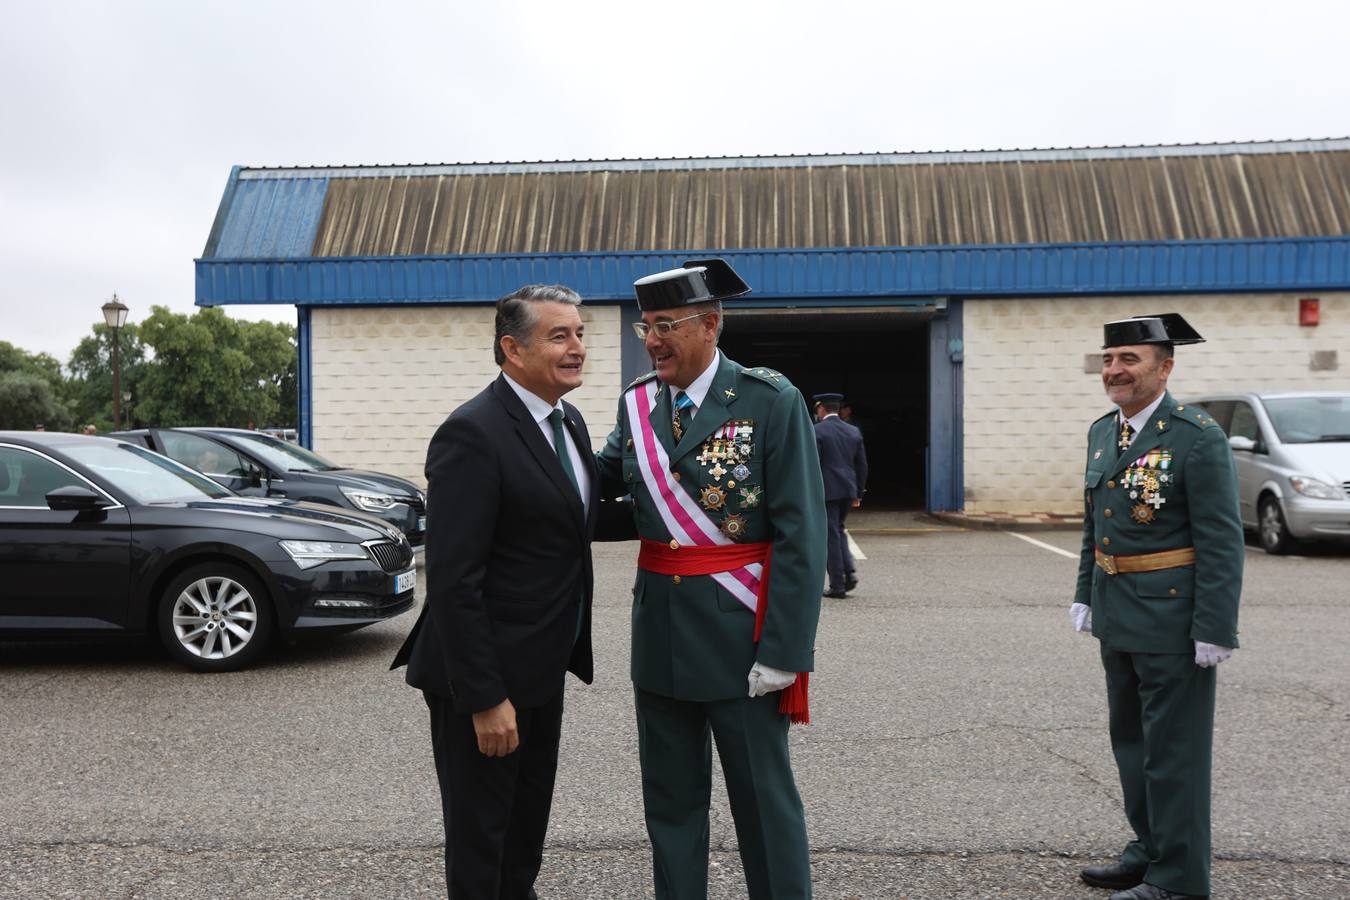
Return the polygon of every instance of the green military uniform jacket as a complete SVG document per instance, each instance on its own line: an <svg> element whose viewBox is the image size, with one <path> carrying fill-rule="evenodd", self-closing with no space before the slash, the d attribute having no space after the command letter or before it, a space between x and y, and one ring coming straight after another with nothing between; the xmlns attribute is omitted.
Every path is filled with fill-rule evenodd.
<svg viewBox="0 0 1350 900"><path fill-rule="evenodd" d="M708 701L745 697L747 675L755 661L784 671L811 672L825 570L826 537L822 479L811 418L802 395L783 375L765 368L746 368L722 355L707 396L677 444L673 437L671 388L660 386L649 418L657 440L665 447L675 480L724 532L735 531L735 542L772 542L767 611L759 644L753 642L754 614L709 576L669 576L638 570L632 613L632 678L637 688L681 700ZM632 493L637 530L642 537L668 543L672 538L641 475L624 398L620 399L617 424L596 459L608 495ZM749 435L738 452L744 477L736 477L734 463L722 462L720 474L713 472L716 460L699 461L723 425L738 422L738 434ZM629 385L624 395L656 377L651 372Z"/></svg>
<svg viewBox="0 0 1350 900"><path fill-rule="evenodd" d="M1105 650L1132 653L1193 653L1193 640L1236 649L1244 548L1234 468L1225 433L1201 407L1178 405L1168 393L1127 451L1119 450L1119 418L1115 410L1094 422L1089 432L1085 481L1085 516L1075 601L1092 607L1092 630ZM1123 557L1186 548L1195 547L1195 564L1149 572L1109 574L1095 563L1095 551Z"/></svg>

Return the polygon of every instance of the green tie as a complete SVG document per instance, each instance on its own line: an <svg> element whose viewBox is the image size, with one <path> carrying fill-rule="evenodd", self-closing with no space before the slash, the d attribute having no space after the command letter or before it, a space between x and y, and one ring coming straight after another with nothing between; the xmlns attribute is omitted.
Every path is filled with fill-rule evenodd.
<svg viewBox="0 0 1350 900"><path fill-rule="evenodd" d="M555 451L562 467L575 491L580 495L580 489L567 447L562 423L563 417L563 410L555 408L549 415L553 433Z"/></svg>

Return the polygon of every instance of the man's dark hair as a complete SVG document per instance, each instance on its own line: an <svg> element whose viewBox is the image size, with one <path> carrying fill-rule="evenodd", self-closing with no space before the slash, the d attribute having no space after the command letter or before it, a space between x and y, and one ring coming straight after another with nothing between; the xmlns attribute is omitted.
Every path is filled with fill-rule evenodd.
<svg viewBox="0 0 1350 900"><path fill-rule="evenodd" d="M837 400L820 400L816 402L823 407L827 412L837 414L840 412L841 406L841 401Z"/></svg>
<svg viewBox="0 0 1350 900"><path fill-rule="evenodd" d="M502 337L509 335L522 344L526 342L538 321L535 304L543 302L566 303L577 307L583 301L576 292L562 285L531 284L522 287L498 300L496 304L495 332L493 348L495 361L501 367L506 358L501 346Z"/></svg>
<svg viewBox="0 0 1350 900"><path fill-rule="evenodd" d="M1156 357L1159 364L1168 359L1173 358L1174 354L1174 345L1170 343L1157 343L1152 345L1156 351Z"/></svg>

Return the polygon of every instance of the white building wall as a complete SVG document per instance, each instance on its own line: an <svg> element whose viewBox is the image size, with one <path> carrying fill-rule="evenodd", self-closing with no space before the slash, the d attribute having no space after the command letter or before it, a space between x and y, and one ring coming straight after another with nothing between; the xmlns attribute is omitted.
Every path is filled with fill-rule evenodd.
<svg viewBox="0 0 1350 900"><path fill-rule="evenodd" d="M313 309L311 320L313 445L316 451L340 464L398 475L425 486L423 471L428 442L446 416L489 384L501 372L492 355L495 308L488 306L405 306ZM581 306L587 352L583 385L565 398L581 410L597 450L613 427L621 383L619 307Z"/></svg>
<svg viewBox="0 0 1350 900"><path fill-rule="evenodd" d="M1085 355L1099 353L1104 321L1165 312L1180 312L1208 342L1179 348L1168 388L1179 401L1198 394L1237 390L1345 390L1350 384L1350 293L1279 294L980 300L963 303L965 503L967 511L1082 513L1081 481L1088 425L1110 409L1098 373L1084 373ZM1298 298L1319 297L1321 324L1312 328L1298 326ZM1338 350L1338 369L1314 372L1310 367L1313 351Z"/></svg>

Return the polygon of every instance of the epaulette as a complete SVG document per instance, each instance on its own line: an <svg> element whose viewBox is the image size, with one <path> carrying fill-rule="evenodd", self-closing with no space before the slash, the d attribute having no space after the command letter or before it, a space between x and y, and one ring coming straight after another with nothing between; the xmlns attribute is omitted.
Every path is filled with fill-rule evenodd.
<svg viewBox="0 0 1350 900"><path fill-rule="evenodd" d="M627 385L623 390L626 391L656 377L656 373L654 369L639 376Z"/></svg>
<svg viewBox="0 0 1350 900"><path fill-rule="evenodd" d="M790 386L790 381L778 371L763 367L747 367L742 370L742 374L752 376L761 381L774 386L778 391Z"/></svg>
<svg viewBox="0 0 1350 900"><path fill-rule="evenodd" d="M1185 421L1198 428L1220 427L1211 415L1201 406L1189 406L1182 404L1176 404L1171 411L1171 419Z"/></svg>

